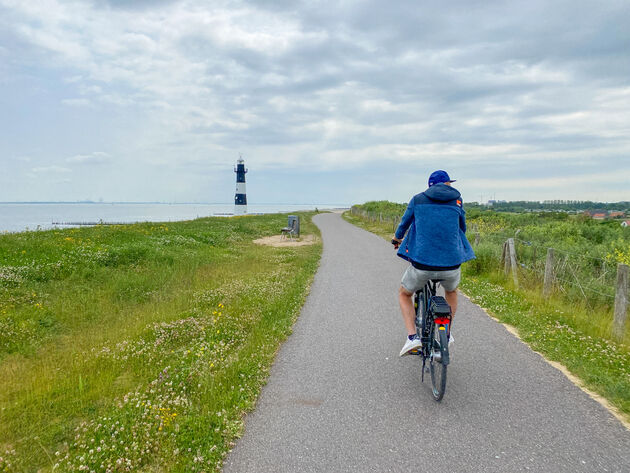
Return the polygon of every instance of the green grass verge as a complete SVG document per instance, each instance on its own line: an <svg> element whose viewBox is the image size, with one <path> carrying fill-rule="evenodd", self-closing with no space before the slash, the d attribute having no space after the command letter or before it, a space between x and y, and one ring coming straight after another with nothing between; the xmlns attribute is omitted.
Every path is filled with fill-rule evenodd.
<svg viewBox="0 0 630 473"><path fill-rule="evenodd" d="M600 335L600 323L588 324L589 317L593 317L591 309L583 304L574 304L569 307L563 299L552 297L543 298L537 291L524 289L516 290L502 274L494 272L471 274L478 266L468 264L464 266L464 275L460 288L472 301L480 305L500 321L516 327L522 340L551 360L561 363L573 374L582 380L587 387L605 398L630 421L630 351L627 345L616 343ZM389 240L393 234L391 225L368 221L347 211L343 216L347 221Z"/></svg>
<svg viewBox="0 0 630 473"><path fill-rule="evenodd" d="M283 248L255 245L253 239L276 234L287 223L285 214L228 218L211 218L164 224L140 224L0 235L0 380L0 471L167 471L172 472L219 471L224 457L241 431L243 414L254 405L280 343L287 337L307 294L321 254L321 245ZM318 234L309 214L302 213L302 233Z"/></svg>
<svg viewBox="0 0 630 473"><path fill-rule="evenodd" d="M353 224L373 233L389 241L394 236L395 228L391 223L372 221L363 218L358 215L354 215L347 211L342 214L342 216L345 220Z"/></svg>

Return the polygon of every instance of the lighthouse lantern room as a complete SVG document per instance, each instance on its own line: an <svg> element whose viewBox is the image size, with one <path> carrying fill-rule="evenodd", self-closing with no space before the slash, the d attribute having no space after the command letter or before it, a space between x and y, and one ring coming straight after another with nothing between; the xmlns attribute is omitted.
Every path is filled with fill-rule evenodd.
<svg viewBox="0 0 630 473"><path fill-rule="evenodd" d="M247 203L246 190L245 175L248 171L245 167L244 160L240 156L234 169L236 176L235 212L235 215L243 215L247 213Z"/></svg>

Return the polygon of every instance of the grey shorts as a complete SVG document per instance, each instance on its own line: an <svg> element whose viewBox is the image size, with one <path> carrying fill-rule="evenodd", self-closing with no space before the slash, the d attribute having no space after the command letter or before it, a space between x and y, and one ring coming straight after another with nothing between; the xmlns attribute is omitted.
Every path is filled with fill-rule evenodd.
<svg viewBox="0 0 630 473"><path fill-rule="evenodd" d="M402 278L401 283L406 290L412 293L422 288L429 279L440 279L440 285L447 291L454 291L458 287L461 277L461 268L443 271L433 271L421 270L409 265Z"/></svg>

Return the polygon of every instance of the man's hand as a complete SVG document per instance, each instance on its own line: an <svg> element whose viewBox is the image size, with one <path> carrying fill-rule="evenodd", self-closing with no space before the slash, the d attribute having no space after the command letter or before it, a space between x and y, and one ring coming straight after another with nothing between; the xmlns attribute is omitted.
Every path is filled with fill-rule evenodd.
<svg viewBox="0 0 630 473"><path fill-rule="evenodd" d="M391 242L394 246L395 249L398 249L402 241L394 236L391 241Z"/></svg>

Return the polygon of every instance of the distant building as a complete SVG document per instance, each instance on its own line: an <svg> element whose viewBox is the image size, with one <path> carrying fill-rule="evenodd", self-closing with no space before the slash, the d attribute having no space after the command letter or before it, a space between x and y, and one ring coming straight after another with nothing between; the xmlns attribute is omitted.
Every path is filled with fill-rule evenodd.
<svg viewBox="0 0 630 473"><path fill-rule="evenodd" d="M608 211L599 209L597 210L590 210L584 211L584 215L590 216L590 217L594 219L601 220L606 219L608 216Z"/></svg>
<svg viewBox="0 0 630 473"><path fill-rule="evenodd" d="M621 218L625 217L625 212L621 211L612 211L608 214L610 218Z"/></svg>
<svg viewBox="0 0 630 473"><path fill-rule="evenodd" d="M623 227L630 227L630 220L626 220L621 223L622 228Z"/></svg>

